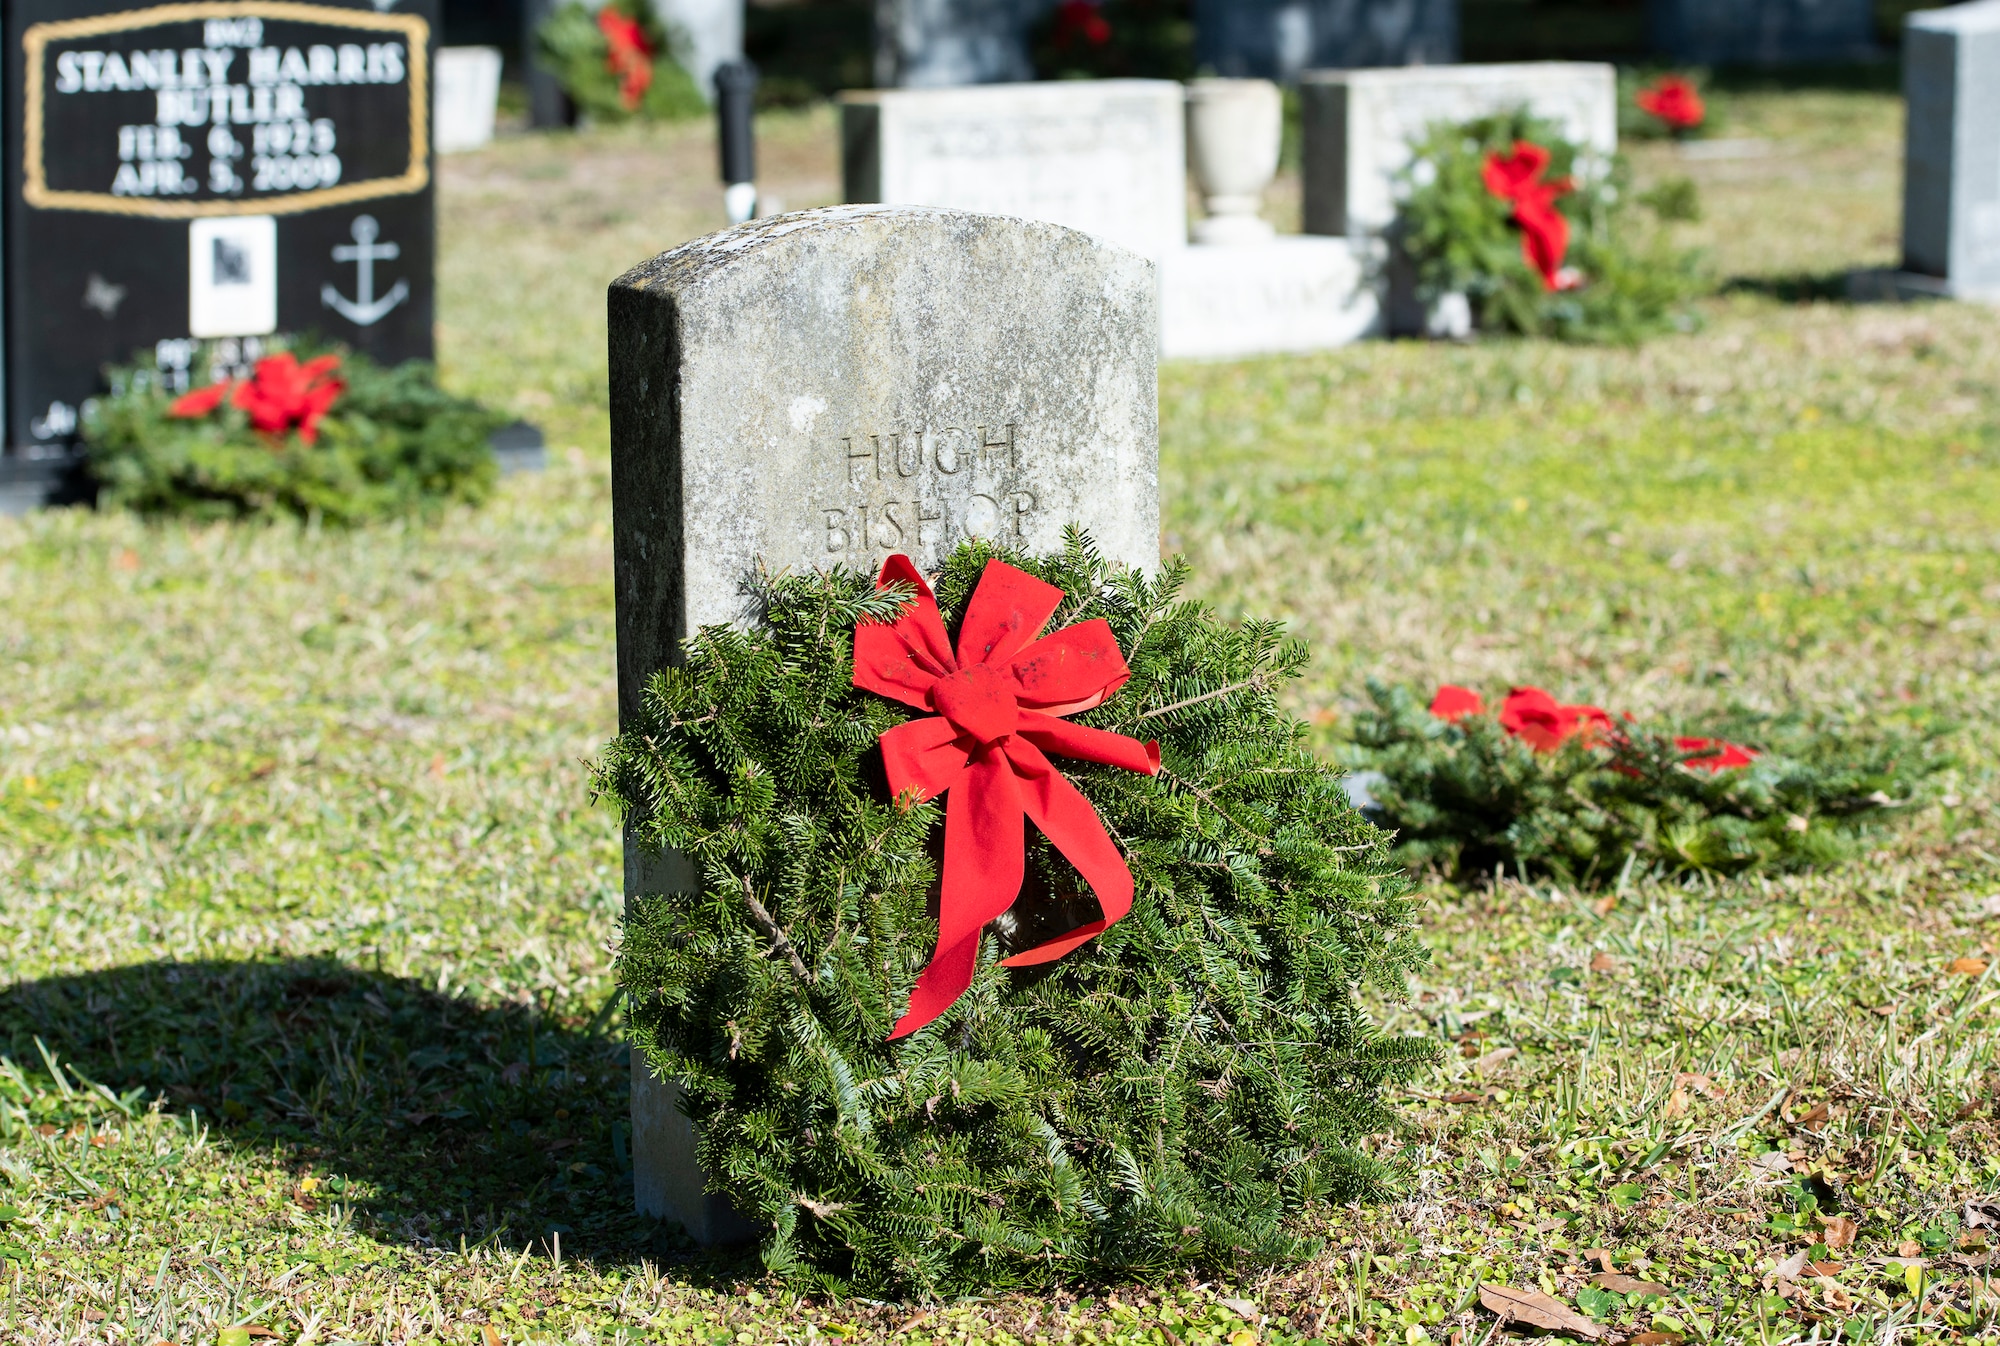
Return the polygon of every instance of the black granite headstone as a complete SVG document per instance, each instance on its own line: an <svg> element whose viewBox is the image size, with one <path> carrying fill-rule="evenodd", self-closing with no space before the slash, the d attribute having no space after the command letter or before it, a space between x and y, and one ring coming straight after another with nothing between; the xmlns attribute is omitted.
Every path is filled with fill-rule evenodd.
<svg viewBox="0 0 2000 1346"><path fill-rule="evenodd" d="M14 457L44 457L76 437L81 404L103 388L102 367L144 356L177 388L211 380L195 356L204 337L220 362L247 365L274 335L320 334L387 362L432 356L434 228L429 79L438 0L210 0L145 7L127 0L5 0L5 441Z"/></svg>

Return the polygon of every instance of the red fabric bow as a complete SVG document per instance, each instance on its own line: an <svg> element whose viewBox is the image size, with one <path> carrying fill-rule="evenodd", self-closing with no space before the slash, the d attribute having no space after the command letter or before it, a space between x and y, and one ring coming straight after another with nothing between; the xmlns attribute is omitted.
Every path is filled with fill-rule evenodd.
<svg viewBox="0 0 2000 1346"><path fill-rule="evenodd" d="M1548 148L1525 141L1517 141L1511 154L1503 158L1497 151L1488 155L1481 175L1490 194L1513 205L1513 219L1521 230L1523 257L1542 277L1548 291L1569 288L1573 283L1565 274L1562 264L1569 238L1569 222L1555 206L1556 199L1574 189L1569 177L1541 181L1552 157Z"/></svg>
<svg viewBox="0 0 2000 1346"><path fill-rule="evenodd" d="M1498 719L1505 731L1527 743L1536 752L1551 752L1572 738L1580 738L1587 744L1597 744L1613 732L1613 722L1607 712L1595 706L1561 704L1539 687L1514 688L1503 703Z"/></svg>
<svg viewBox="0 0 2000 1346"><path fill-rule="evenodd" d="M226 399L233 386L231 382L225 380L185 393L170 404L167 414L171 417L186 419L199 419L208 416Z"/></svg>
<svg viewBox="0 0 2000 1346"><path fill-rule="evenodd" d="M232 401L249 415L253 428L277 437L296 427L303 443L315 444L320 423L346 385L331 375L339 365L339 356L323 355L301 365L292 353L284 352L258 361L251 379L238 384Z"/></svg>
<svg viewBox="0 0 2000 1346"><path fill-rule="evenodd" d="M653 78L653 54L641 24L635 19L619 12L608 4L597 10L596 21L607 42L607 68L620 79L620 101L628 111L637 109Z"/></svg>
<svg viewBox="0 0 2000 1346"><path fill-rule="evenodd" d="M247 413L254 429L276 438L296 428L302 441L309 445L317 441L320 423L346 386L332 375L340 363L338 355L323 355L301 365L292 353L284 352L258 361L250 380L218 382L182 395L169 405L168 416L195 420L213 413L226 400Z"/></svg>
<svg viewBox="0 0 2000 1346"><path fill-rule="evenodd" d="M1676 749L1690 755L1682 764L1690 769L1701 770L1713 774L1750 765L1759 755L1756 751L1721 739L1694 737L1676 737L1675 742Z"/></svg>
<svg viewBox="0 0 2000 1346"><path fill-rule="evenodd" d="M1057 9L1052 39L1057 49L1066 51L1080 41L1091 46L1104 46L1112 36L1112 29L1095 0L1064 0Z"/></svg>
<svg viewBox="0 0 2000 1346"><path fill-rule="evenodd" d="M1690 81L1679 75L1670 74L1662 76L1650 86L1636 92L1635 102L1641 110L1657 118L1674 131L1690 130L1701 125L1705 119L1705 106L1698 92Z"/></svg>
<svg viewBox="0 0 2000 1346"><path fill-rule="evenodd" d="M1031 819L1087 881L1104 917L1003 961L1007 967L1052 962L1102 932L1130 911L1135 887L1129 869L1088 801L1047 759L1051 753L1153 774L1159 770L1158 744L1064 722L1061 717L1102 704L1131 676L1107 622L1085 621L1035 639L1064 597L1062 591L998 560L989 561L966 611L954 656L932 592L907 555L894 554L881 567L878 588L899 580L916 588L916 599L893 623L865 622L855 631L853 685L937 714L898 725L879 740L890 788L900 798L910 791L919 802L947 793L940 921L936 952L912 991L908 1011L892 1029L891 1041L918 1030L947 1010L971 984L982 928L1013 905L1024 876L1024 817Z"/></svg>
<svg viewBox="0 0 2000 1346"><path fill-rule="evenodd" d="M1438 718L1454 723L1469 716L1482 715L1486 713L1483 699L1477 692L1463 687L1448 684L1440 686L1429 708L1429 713Z"/></svg>

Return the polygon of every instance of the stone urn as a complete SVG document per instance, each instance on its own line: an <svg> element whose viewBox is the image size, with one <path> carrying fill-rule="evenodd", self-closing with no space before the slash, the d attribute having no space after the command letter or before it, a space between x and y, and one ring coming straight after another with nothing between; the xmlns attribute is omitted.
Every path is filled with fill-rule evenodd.
<svg viewBox="0 0 2000 1346"><path fill-rule="evenodd" d="M1258 215L1262 193L1275 176L1279 158L1283 119L1281 93L1274 82L1256 79L1202 78L1189 82L1186 93L1188 157L1207 215L1191 227L1196 244L1237 244L1265 242L1274 236L1273 227Z"/></svg>

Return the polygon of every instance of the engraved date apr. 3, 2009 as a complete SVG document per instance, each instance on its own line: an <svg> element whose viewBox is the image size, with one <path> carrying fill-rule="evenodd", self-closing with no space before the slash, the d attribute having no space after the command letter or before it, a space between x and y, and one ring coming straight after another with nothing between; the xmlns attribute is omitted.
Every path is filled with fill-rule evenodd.
<svg viewBox="0 0 2000 1346"><path fill-rule="evenodd" d="M822 533L825 554L865 561L880 552L922 549L971 537L1016 541L1026 538L1029 518L1038 507L1034 493L1020 486L1020 437L1015 422L843 435L832 445L843 489L817 503L815 526Z"/></svg>

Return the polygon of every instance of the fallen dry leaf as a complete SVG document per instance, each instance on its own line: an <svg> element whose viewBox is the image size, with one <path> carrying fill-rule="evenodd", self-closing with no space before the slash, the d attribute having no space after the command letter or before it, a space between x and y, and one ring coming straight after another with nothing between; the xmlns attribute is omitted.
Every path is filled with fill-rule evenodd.
<svg viewBox="0 0 2000 1346"><path fill-rule="evenodd" d="M1962 957L1955 960L1948 965L1947 971L1953 974L1974 977L1982 976L1989 966L1985 960L1974 957Z"/></svg>
<svg viewBox="0 0 2000 1346"><path fill-rule="evenodd" d="M1485 1095L1481 1093L1469 1092L1455 1092L1443 1096L1442 1101L1451 1104L1460 1105L1476 1103L1484 1101Z"/></svg>
<svg viewBox="0 0 2000 1346"><path fill-rule="evenodd" d="M1592 972L1605 973L1619 971L1622 965L1616 957L1604 951L1596 951L1590 961L1589 968Z"/></svg>
<svg viewBox="0 0 2000 1346"><path fill-rule="evenodd" d="M1823 1236L1824 1246L1831 1251L1852 1247L1858 1234L1858 1223L1852 1219L1844 1216L1817 1216L1824 1230Z"/></svg>
<svg viewBox="0 0 2000 1346"><path fill-rule="evenodd" d="M1665 1285L1613 1271L1603 1271L1592 1277L1590 1284L1620 1295L1636 1293L1659 1296L1663 1298L1671 1297L1674 1292Z"/></svg>
<svg viewBox="0 0 2000 1346"><path fill-rule="evenodd" d="M1611 911L1617 906L1619 900L1616 894L1609 894L1592 903L1594 912L1600 917L1608 916Z"/></svg>
<svg viewBox="0 0 2000 1346"><path fill-rule="evenodd" d="M1922 1258L1924 1250L1921 1244L1913 1240L1905 1240L1898 1245L1897 1256L1906 1259Z"/></svg>
<svg viewBox="0 0 2000 1346"><path fill-rule="evenodd" d="M1808 1271L1813 1275L1821 1277L1833 1277L1839 1275L1844 1268L1841 1263L1829 1261L1817 1261L1809 1264Z"/></svg>
<svg viewBox="0 0 2000 1346"><path fill-rule="evenodd" d="M1607 1273L1613 1273L1617 1271L1609 1251L1600 1247L1584 1249L1580 1255L1584 1260L1596 1263L1601 1271Z"/></svg>
<svg viewBox="0 0 2000 1346"><path fill-rule="evenodd" d="M1872 1012L1877 1015L1883 1017L1888 1017L1893 1016L1896 1012L1896 1006L1892 1004L1879 1006L1874 1008Z"/></svg>
<svg viewBox="0 0 2000 1346"><path fill-rule="evenodd" d="M1634 1335L1627 1339L1627 1346L1678 1346L1685 1341L1685 1337L1679 1333L1663 1330L1652 1330Z"/></svg>
<svg viewBox="0 0 2000 1346"><path fill-rule="evenodd" d="M1693 1072L1683 1072L1676 1075L1676 1085L1693 1089L1714 1100L1721 1101L1726 1097L1726 1091L1707 1075Z"/></svg>
<svg viewBox="0 0 2000 1346"><path fill-rule="evenodd" d="M490 1324L481 1324L481 1333L483 1346L502 1346L502 1340L496 1329Z"/></svg>
<svg viewBox="0 0 2000 1346"><path fill-rule="evenodd" d="M1807 1112L1795 1120L1794 1125L1806 1128L1815 1127L1825 1124L1830 1118L1830 1107L1825 1101L1821 1101Z"/></svg>
<svg viewBox="0 0 2000 1346"><path fill-rule="evenodd" d="M1593 1340L1600 1340L1606 1332L1601 1325L1575 1312L1558 1300L1537 1290L1526 1290L1494 1284L1481 1284L1479 1291L1480 1305L1500 1319L1501 1324L1519 1323L1546 1331L1560 1332Z"/></svg>
<svg viewBox="0 0 2000 1346"><path fill-rule="evenodd" d="M1259 1316L1259 1309L1256 1302L1240 1298L1224 1298L1217 1301L1241 1318L1253 1321Z"/></svg>
<svg viewBox="0 0 2000 1346"><path fill-rule="evenodd" d="M1795 1279L1803 1272L1809 1260L1808 1250L1801 1250L1777 1265L1771 1273L1769 1279L1784 1281Z"/></svg>
<svg viewBox="0 0 2000 1346"><path fill-rule="evenodd" d="M1517 1054L1517 1049L1512 1047L1502 1047L1481 1056L1472 1062L1472 1068L1477 1072L1482 1073L1510 1059Z"/></svg>
<svg viewBox="0 0 2000 1346"><path fill-rule="evenodd" d="M1676 1086L1662 1108L1662 1117L1666 1120L1678 1119L1687 1113L1689 1106L1689 1098L1684 1087Z"/></svg>

